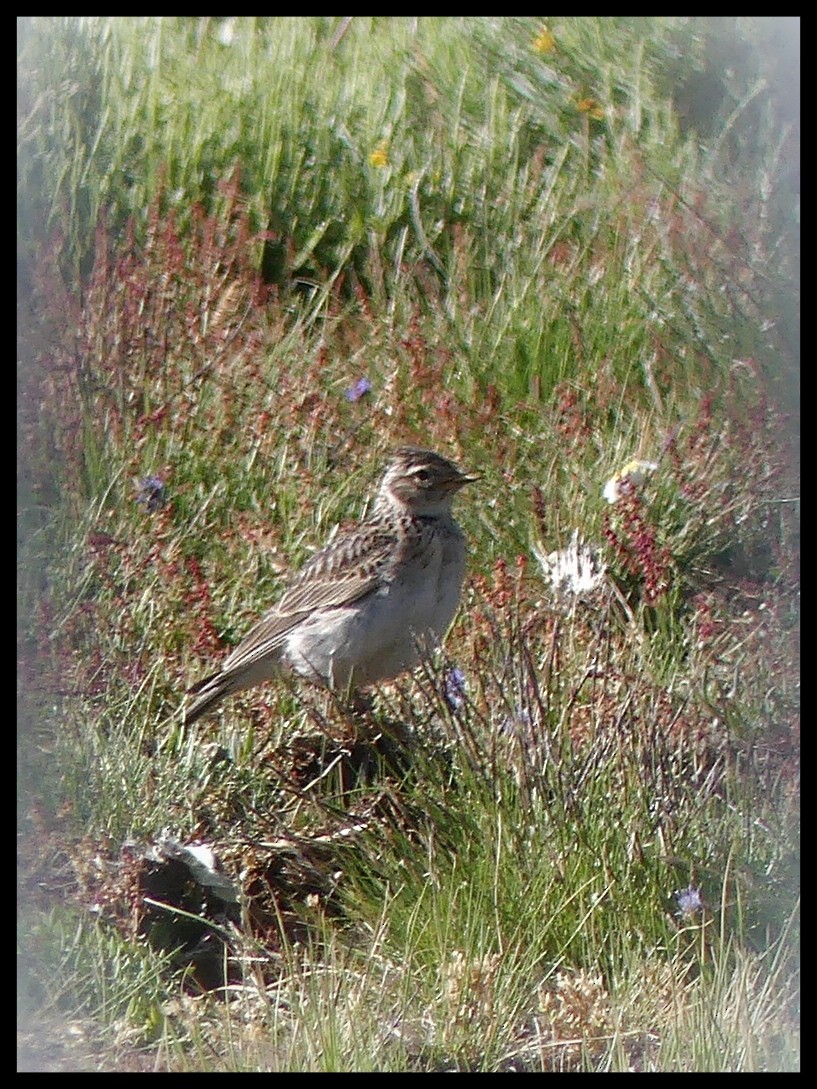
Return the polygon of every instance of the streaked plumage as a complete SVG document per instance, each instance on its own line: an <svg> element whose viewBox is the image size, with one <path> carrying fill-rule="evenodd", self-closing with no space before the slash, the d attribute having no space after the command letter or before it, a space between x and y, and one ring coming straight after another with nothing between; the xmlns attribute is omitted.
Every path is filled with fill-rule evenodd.
<svg viewBox="0 0 817 1089"><path fill-rule="evenodd" d="M342 693L394 677L417 664L422 649L440 643L459 604L465 569L466 541L450 509L455 492L473 480L448 460L430 451L406 446L395 451L389 461L370 518L337 537L309 561L294 578L281 598L223 663L220 670L193 687L185 719L189 724L215 707L225 697L274 677L282 669L288 669Z"/></svg>

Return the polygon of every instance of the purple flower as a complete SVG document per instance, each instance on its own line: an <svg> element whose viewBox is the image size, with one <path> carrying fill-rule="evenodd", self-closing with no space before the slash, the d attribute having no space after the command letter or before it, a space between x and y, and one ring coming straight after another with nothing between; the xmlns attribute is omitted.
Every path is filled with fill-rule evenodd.
<svg viewBox="0 0 817 1089"><path fill-rule="evenodd" d="M165 484L159 477L152 476L145 479L140 482L138 494L136 498L136 502L143 504L148 512L153 512L162 507L166 501Z"/></svg>
<svg viewBox="0 0 817 1089"><path fill-rule="evenodd" d="M358 379L356 383L345 392L346 399L350 402L355 402L371 392L372 388L372 384L368 378L364 376Z"/></svg>
<svg viewBox="0 0 817 1089"><path fill-rule="evenodd" d="M703 912L704 904L701 894L701 890L690 885L685 889L676 891L675 895L679 910L678 913L682 918L691 918Z"/></svg>
<svg viewBox="0 0 817 1089"><path fill-rule="evenodd" d="M450 708L455 710L460 708L464 702L466 691L466 680L464 672L458 668L452 668L446 674L444 680L444 696Z"/></svg>

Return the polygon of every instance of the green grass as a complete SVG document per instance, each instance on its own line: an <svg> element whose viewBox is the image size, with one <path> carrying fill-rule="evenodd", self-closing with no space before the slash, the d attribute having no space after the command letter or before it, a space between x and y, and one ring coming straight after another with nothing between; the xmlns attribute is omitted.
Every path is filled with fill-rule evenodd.
<svg viewBox="0 0 817 1089"><path fill-rule="evenodd" d="M19 19L18 230L18 647L21 1067L192 1070L789 1070L799 1066L799 498L795 444L799 281L793 176L798 132L778 54L786 20L581 17L552 22L553 51L536 20L509 18L100 19ZM333 526L360 518L387 449L408 439L440 450L483 477L457 501L471 552L464 602L440 659L378 692L365 719L292 683L250 691L188 730L179 721L183 692L234 645ZM578 532L608 572L596 588L557 593L545 558ZM172 842L209 844L240 895L224 905L173 856ZM609 505L604 483L634 457L656 464L638 488ZM700 889L702 909L683 914L675 893ZM28 1028L41 1012L47 1047ZM370 394L346 395L365 376Z"/></svg>

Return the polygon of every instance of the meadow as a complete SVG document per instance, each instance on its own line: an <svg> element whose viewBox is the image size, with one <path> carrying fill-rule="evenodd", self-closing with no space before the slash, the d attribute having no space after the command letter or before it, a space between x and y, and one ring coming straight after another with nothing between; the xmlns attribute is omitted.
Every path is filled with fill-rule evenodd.
<svg viewBox="0 0 817 1089"><path fill-rule="evenodd" d="M799 19L679 17L24 17L18 19L17 567L18 1065L19 1070L234 1071L778 1071L799 1069ZM361 519L389 449L408 442L437 450L481 477L456 500L470 555L463 602L440 654L375 693L365 714L294 680L250 690L188 727L182 717L185 690L216 666L335 527Z"/></svg>

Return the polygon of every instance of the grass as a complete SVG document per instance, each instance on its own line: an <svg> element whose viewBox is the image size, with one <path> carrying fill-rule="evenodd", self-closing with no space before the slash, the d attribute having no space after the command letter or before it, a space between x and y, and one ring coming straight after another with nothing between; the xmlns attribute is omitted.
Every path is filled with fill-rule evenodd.
<svg viewBox="0 0 817 1089"><path fill-rule="evenodd" d="M798 133L769 38L787 31L786 20L566 19L551 25L511 18L100 19L19 20L18 599L20 1066L32 1069L283 1070L785 1070L798 1068L799 779L797 366L797 250L791 191ZM182 697L275 598L285 578L338 524L360 518L386 449L409 439L441 450L483 477L457 501L472 553L463 604L440 658L377 692L365 717L292 683L252 690L187 730L179 720ZM655 466L608 504L603 485L635 457ZM188 845L208 844L222 876L208 876ZM576 556L595 574L577 588ZM692 92L708 80L707 112Z"/></svg>

